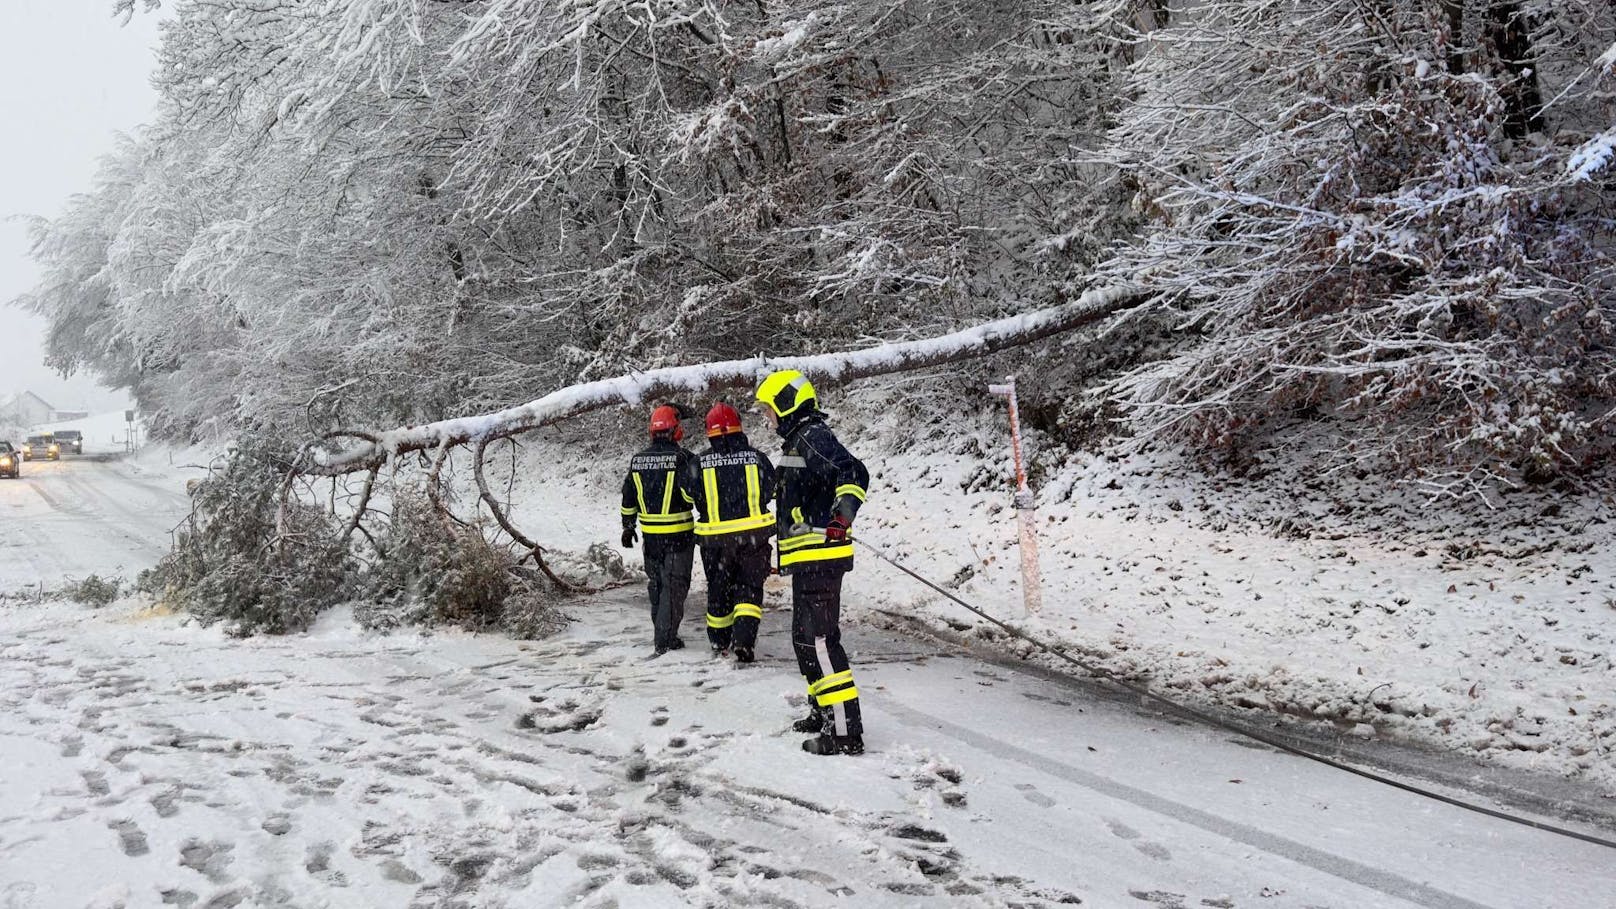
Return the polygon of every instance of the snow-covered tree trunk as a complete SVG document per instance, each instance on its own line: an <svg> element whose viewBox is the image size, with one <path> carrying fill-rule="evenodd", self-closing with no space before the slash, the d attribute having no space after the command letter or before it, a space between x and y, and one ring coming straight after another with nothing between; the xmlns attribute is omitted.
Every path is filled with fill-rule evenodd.
<svg viewBox="0 0 1616 909"><path fill-rule="evenodd" d="M987 323L939 337L848 352L795 357L757 358L659 369L566 387L520 406L486 414L385 431L339 431L325 441L338 444L310 446L311 457L302 472L319 475L336 475L373 469L404 454L421 451L437 452L435 464L449 448L474 442L481 449L490 440L512 436L604 408L695 396L709 396L729 389L750 389L773 370L795 369L821 381L842 382L919 369L984 356L1093 324L1139 301L1138 290L1121 286L1087 293L1072 303Z"/></svg>

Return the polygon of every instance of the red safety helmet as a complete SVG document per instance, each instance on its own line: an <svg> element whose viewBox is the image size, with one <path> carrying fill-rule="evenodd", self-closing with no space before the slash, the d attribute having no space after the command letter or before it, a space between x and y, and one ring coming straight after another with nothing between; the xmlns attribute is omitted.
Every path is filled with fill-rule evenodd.
<svg viewBox="0 0 1616 909"><path fill-rule="evenodd" d="M667 405L662 405L653 410L650 418L649 431L652 436L662 432L671 432L673 441L677 442L682 440L683 433L677 408Z"/></svg>
<svg viewBox="0 0 1616 909"><path fill-rule="evenodd" d="M741 419L737 411L727 403L719 402L710 409L706 416L706 435L710 438L725 435L738 433L742 431Z"/></svg>

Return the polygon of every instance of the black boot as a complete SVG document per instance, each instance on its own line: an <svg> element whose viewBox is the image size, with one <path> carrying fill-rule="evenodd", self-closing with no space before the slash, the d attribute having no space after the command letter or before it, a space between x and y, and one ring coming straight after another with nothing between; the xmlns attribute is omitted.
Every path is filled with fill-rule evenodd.
<svg viewBox="0 0 1616 909"><path fill-rule="evenodd" d="M679 650L685 648L685 643L681 638L675 637L667 643L667 649L672 650Z"/></svg>
<svg viewBox="0 0 1616 909"><path fill-rule="evenodd" d="M792 723L792 730L801 733L819 733L824 727L824 718L820 710L816 707L811 707L808 716Z"/></svg>
<svg viewBox="0 0 1616 909"><path fill-rule="evenodd" d="M745 646L738 645L734 647L734 655L737 663L741 664L754 662L755 657L753 648Z"/></svg>
<svg viewBox="0 0 1616 909"><path fill-rule="evenodd" d="M802 742L802 749L811 754L826 756L841 754L850 755L859 755L865 752L861 736L837 736L830 734L822 734Z"/></svg>

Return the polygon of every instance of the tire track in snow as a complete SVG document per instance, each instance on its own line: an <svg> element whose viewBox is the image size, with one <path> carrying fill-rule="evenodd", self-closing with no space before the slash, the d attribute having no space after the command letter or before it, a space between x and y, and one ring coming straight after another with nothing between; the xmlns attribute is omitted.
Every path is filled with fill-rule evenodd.
<svg viewBox="0 0 1616 909"><path fill-rule="evenodd" d="M151 524L161 512L156 508L143 512L124 505L113 491L76 474L87 469L106 475L106 467L86 462L66 466L58 461L34 471L25 484L44 504L48 511L20 518L16 523L30 536L29 552L46 557L45 564L32 557L28 558L40 575L105 573L110 567L100 563L107 550L128 557L126 561L148 561L167 552L166 542Z"/></svg>
<svg viewBox="0 0 1616 909"><path fill-rule="evenodd" d="M92 469L95 481L77 470L60 472L69 488L79 496L79 501L101 522L133 542L143 550L161 555L168 551L165 537L169 522L159 507L142 510L125 503L105 481L111 479L123 482L122 478L102 464L96 464ZM172 497L176 508L181 499L176 492Z"/></svg>
<svg viewBox="0 0 1616 909"><path fill-rule="evenodd" d="M1121 800L1228 840L1235 841L1386 895L1436 909L1486 909L1490 907L1407 878L1267 832L1101 776L999 740L895 701L883 700L881 710L908 725L933 730L1000 759L1012 761L1114 799Z"/></svg>

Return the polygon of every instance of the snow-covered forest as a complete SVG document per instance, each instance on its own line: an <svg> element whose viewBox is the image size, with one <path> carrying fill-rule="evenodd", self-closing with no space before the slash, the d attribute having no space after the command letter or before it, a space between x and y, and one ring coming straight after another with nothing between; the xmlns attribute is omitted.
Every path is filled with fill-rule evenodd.
<svg viewBox="0 0 1616 909"><path fill-rule="evenodd" d="M1125 431L1221 453L1270 442L1299 423L1325 423L1336 438L1321 455L1465 485L1574 473L1606 458L1616 437L1609 170L1616 141L1616 9L1592 0L1236 0L1211 5L1148 0L938 0L860 5L816 0L544 2L540 0L173 0L156 74L161 113L106 161L97 185L36 234L47 277L26 304L51 319L51 360L131 388L161 434L178 439L251 428L299 440L339 426L417 423L496 410L578 382L680 363L811 353L924 337L1074 299L1091 287L1137 287L1142 301L1093 331L1100 342L1040 357L1046 424L1090 412L1126 418ZM123 15L147 15L161 0L116 0Z"/></svg>

